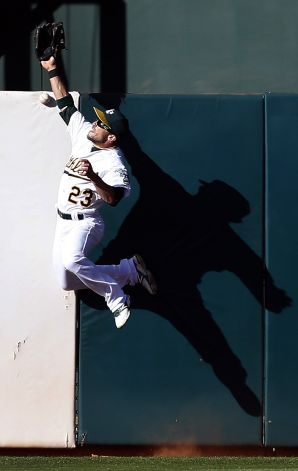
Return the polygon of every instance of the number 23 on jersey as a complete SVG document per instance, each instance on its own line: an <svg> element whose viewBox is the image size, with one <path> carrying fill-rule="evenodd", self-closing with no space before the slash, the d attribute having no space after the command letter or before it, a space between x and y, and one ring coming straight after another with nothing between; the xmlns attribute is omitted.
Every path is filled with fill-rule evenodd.
<svg viewBox="0 0 298 471"><path fill-rule="evenodd" d="M72 190L69 195L68 200L68 201L72 203L77 204L79 203L81 206L86 208L90 206L92 202L93 192L91 189L87 189L81 190L78 186L74 186L70 189Z"/></svg>

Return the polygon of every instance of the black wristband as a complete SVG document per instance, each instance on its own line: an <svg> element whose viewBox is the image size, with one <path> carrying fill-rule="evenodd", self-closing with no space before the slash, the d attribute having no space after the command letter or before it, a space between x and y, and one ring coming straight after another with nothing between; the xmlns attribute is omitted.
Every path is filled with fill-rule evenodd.
<svg viewBox="0 0 298 471"><path fill-rule="evenodd" d="M58 69L56 68L51 70L47 73L49 73L49 77L50 79L59 75Z"/></svg>

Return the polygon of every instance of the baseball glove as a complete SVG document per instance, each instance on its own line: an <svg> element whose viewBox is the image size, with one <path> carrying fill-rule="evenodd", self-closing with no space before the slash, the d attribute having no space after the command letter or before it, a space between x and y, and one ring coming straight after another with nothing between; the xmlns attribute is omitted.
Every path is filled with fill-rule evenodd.
<svg viewBox="0 0 298 471"><path fill-rule="evenodd" d="M52 56L56 57L59 50L65 49L65 37L63 24L61 21L56 23L48 23L37 27L34 37L35 49L36 55L39 61L48 60Z"/></svg>

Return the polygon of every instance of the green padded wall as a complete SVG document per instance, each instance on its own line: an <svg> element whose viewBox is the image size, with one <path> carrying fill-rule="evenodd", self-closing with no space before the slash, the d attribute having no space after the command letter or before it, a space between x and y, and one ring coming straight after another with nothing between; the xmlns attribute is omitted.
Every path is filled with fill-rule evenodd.
<svg viewBox="0 0 298 471"><path fill-rule="evenodd" d="M297 211L298 189L297 182L298 166L297 162L298 144L298 95L274 95L268 94L265 99L266 103L267 154L266 177L267 208L266 215L266 257L269 268L279 286L285 288L292 304L291 308L276 315L266 312L266 387L265 436L267 445L276 445L297 446L298 440L298 398L296 393L297 379L297 361L298 357L297 338L298 327L297 306L297 273L298 253L297 247L298 233Z"/></svg>
<svg viewBox="0 0 298 471"><path fill-rule="evenodd" d="M133 194L116 208L107 208L105 212L108 229L101 248L94 256L100 262L117 262L121 257L140 252L155 272L159 285L159 295L154 299L139 288L127 290L132 296L133 314L127 326L120 332L115 328L112 316L100 299L88 292L82 293L81 304L79 367L79 443L96 444L160 444L164 443L227 444L260 444L262 440L262 335L263 317L261 276L263 263L262 253L263 241L262 209L263 205L263 96L203 96L129 95L121 98L114 96L81 96L81 111L93 121L92 105L119 106L130 122L131 134L123 145L132 178Z"/></svg>

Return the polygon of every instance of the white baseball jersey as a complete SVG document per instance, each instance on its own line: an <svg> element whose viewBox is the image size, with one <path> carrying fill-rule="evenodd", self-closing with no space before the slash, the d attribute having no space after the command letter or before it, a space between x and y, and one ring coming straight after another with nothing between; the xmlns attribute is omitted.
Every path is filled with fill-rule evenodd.
<svg viewBox="0 0 298 471"><path fill-rule="evenodd" d="M124 187L126 196L130 193L130 186L127 169L124 165L123 160L124 156L120 148L116 147L95 150L91 141L87 139L87 135L91 128L91 123L87 121L79 111L75 111L71 117L67 127L71 138L72 148L72 153L65 167L60 183L58 194L58 209L64 213L76 212L92 214L98 211L104 203L104 201L97 192L94 184L88 177L82 176L75 171L77 165L80 159L85 159L89 160L95 173L107 184L116 187Z"/></svg>

